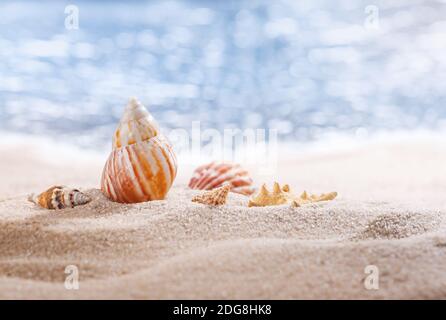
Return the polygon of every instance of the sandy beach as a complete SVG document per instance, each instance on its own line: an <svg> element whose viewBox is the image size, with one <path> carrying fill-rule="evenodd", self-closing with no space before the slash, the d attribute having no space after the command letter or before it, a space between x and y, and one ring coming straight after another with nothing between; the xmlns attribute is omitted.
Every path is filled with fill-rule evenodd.
<svg viewBox="0 0 446 320"><path fill-rule="evenodd" d="M42 147L34 141L22 140L0 145L0 299L7 299L167 299L405 299L446 298L446 144L439 139L422 138L370 143L340 150L285 153L290 148L282 147L276 175L260 176L253 173L256 184L277 182L288 183L298 192L305 190L317 193L337 191L339 195L334 201L305 205L298 208L283 206L247 208L248 198L231 192L226 206L211 207L191 202L191 198L200 192L186 188L193 165L179 166L179 174L166 200L127 205L110 202L98 189L101 171L107 155L72 159L66 152L64 157L51 157L50 152L64 154L63 148ZM79 188L94 198L88 205L58 211L42 210L26 200L28 193L44 190L54 184L63 184ZM66 265L76 265L79 270L79 290L67 290L64 286ZM379 290L369 290L364 286L365 268L374 264L379 270Z"/></svg>

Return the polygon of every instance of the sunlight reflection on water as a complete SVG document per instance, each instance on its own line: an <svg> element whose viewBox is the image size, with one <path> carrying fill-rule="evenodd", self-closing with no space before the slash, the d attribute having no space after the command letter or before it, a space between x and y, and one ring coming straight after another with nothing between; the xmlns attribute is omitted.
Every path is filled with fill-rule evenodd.
<svg viewBox="0 0 446 320"><path fill-rule="evenodd" d="M76 1L79 12L79 30L65 29L65 4L54 1L35 3L4 1L0 4L0 122L2 130L43 135L68 136L72 141L82 144L87 140L98 145L108 144L116 123L129 96L136 96L147 105L163 127L190 129L192 121L201 121L203 127L222 129L226 127L253 128L277 128L282 139L306 141L331 132L341 132L365 135L381 130L424 128L438 130L446 128L445 88L446 50L446 3L441 1L377 1L371 9L367 1L236 1L214 2L208 1L126 2ZM367 24L374 7L378 13L370 28Z"/></svg>

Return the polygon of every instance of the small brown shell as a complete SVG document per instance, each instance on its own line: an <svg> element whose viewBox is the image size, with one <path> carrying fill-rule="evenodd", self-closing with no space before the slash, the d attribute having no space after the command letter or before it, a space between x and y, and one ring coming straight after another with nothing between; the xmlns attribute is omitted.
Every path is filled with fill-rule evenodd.
<svg viewBox="0 0 446 320"><path fill-rule="evenodd" d="M226 202L227 197L231 188L232 187L228 184L227 184L223 186L196 196L192 199L192 202L196 202L204 204L216 206L225 204Z"/></svg>
<svg viewBox="0 0 446 320"><path fill-rule="evenodd" d="M225 184L230 184L232 192L239 193L245 195L251 195L256 190L252 185L253 181L249 175L248 171L244 169L238 164L219 162L211 162L211 163L198 167L195 171L189 183L189 187L192 189L207 190L211 190L220 187Z"/></svg>
<svg viewBox="0 0 446 320"><path fill-rule="evenodd" d="M44 208L49 209L63 209L68 207L72 207L85 204L91 201L90 197L76 189L71 189L64 186L53 186L47 190L37 195L31 194L28 198L28 200Z"/></svg>

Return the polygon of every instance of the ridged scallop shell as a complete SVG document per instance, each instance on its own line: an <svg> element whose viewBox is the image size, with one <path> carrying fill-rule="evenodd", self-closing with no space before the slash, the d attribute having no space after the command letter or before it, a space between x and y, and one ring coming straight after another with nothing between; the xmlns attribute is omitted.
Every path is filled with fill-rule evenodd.
<svg viewBox="0 0 446 320"><path fill-rule="evenodd" d="M204 193L196 196L192 199L192 202L197 202L203 204L211 205L215 206L222 205L226 203L227 197L231 188L232 187L228 184L227 184L223 186Z"/></svg>
<svg viewBox="0 0 446 320"><path fill-rule="evenodd" d="M306 191L305 191L299 196L293 194L290 188L287 184L282 187L276 182L275 182L273 187L273 191L271 192L267 189L264 183L256 195L252 196L248 204L249 207L256 206L271 206L278 205L289 204L294 207L299 207L304 204L315 202L332 200L337 197L337 192L331 192L326 194L316 195L314 194L308 195Z"/></svg>
<svg viewBox="0 0 446 320"><path fill-rule="evenodd" d="M243 169L239 164L211 162L211 163L198 167L195 171L189 183L189 187L192 189L211 190L219 187L226 183L231 186L231 191L245 195L251 195L256 190L252 185L253 182L247 170Z"/></svg>
<svg viewBox="0 0 446 320"><path fill-rule="evenodd" d="M113 149L105 165L101 180L101 191L109 198L114 201L124 203L134 203L155 200L164 199L170 188L176 176L177 170L176 156L169 142L159 131L158 125L146 109L135 99L131 99L118 126L113 138Z"/></svg>
<svg viewBox="0 0 446 320"><path fill-rule="evenodd" d="M28 200L44 208L49 209L63 209L69 207L71 208L77 206L85 204L91 201L90 197L76 189L72 189L64 186L53 186L47 190L37 195L31 194L28 198Z"/></svg>

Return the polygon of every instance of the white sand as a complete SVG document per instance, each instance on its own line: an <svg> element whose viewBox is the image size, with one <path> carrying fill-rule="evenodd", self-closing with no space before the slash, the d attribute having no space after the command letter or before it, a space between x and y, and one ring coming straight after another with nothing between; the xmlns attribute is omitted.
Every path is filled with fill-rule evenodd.
<svg viewBox="0 0 446 320"><path fill-rule="evenodd" d="M254 176L257 183L276 180L289 183L300 192L304 189L315 192L338 191L340 195L335 201L294 208L283 206L260 208L247 208L247 198L231 192L227 206L212 208L189 201L197 192L185 187L191 168L182 167L177 181L166 200L132 205L123 205L110 202L97 190L103 159L92 161L48 161L48 154L41 154L34 144L12 144L0 146L0 298L142 298L415 298L446 298L446 146L433 139L395 143L370 144L349 150L325 153L306 153L280 157L277 175L269 177ZM65 184L85 190L95 199L85 206L59 211L40 210L26 200L26 193L42 190L53 184ZM78 266L80 274L80 290L64 289L65 267L71 264ZM376 265L380 270L379 290L367 290L364 286L366 265Z"/></svg>

